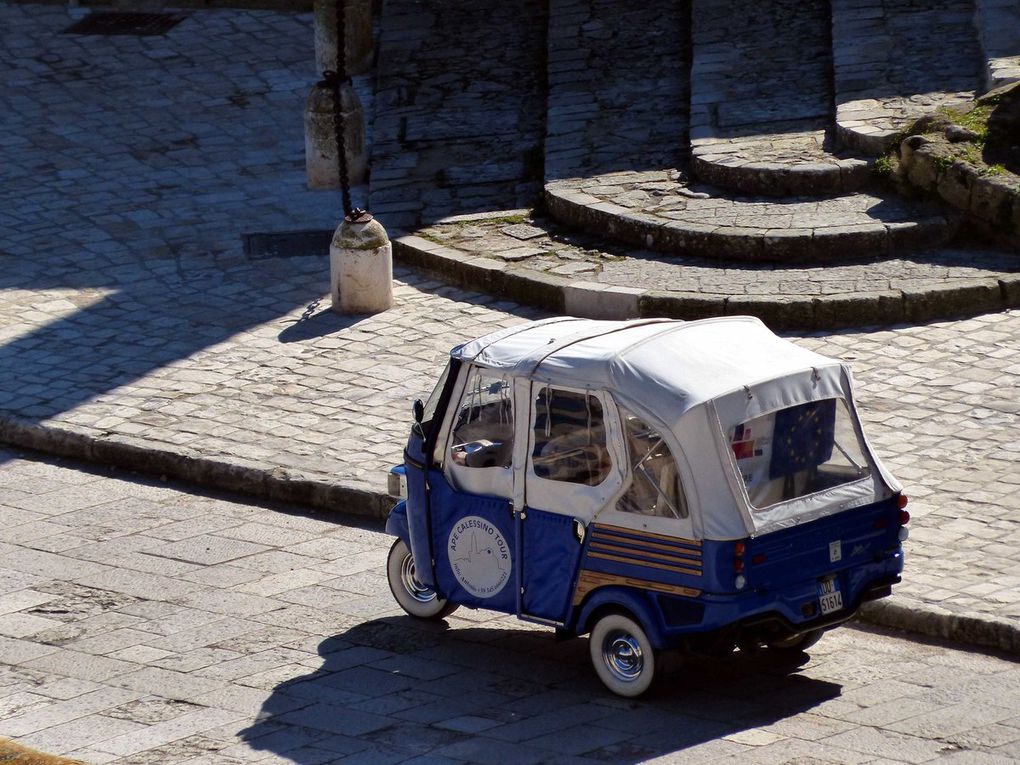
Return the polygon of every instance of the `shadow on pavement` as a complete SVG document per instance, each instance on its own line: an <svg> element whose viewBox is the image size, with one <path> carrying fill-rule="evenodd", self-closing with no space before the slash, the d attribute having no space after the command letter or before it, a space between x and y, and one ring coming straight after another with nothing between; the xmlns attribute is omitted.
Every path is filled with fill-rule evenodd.
<svg viewBox="0 0 1020 765"><path fill-rule="evenodd" d="M689 657L667 670L654 694L637 701L614 697L600 685L589 664L587 639L557 642L551 632L518 629L510 618L505 629L471 626L466 620L424 624L407 617L387 617L360 624L319 644L322 666L306 675L281 682L264 703L257 722L238 735L254 749L273 752L300 765L322 762L327 753L403 759L426 755L481 762L508 761L555 761L582 755L601 762L633 763L711 743L716 757L741 749L723 738L783 720L839 696L842 687L797 674L810 657L801 652L785 660L770 652L736 653L723 659Z"/></svg>

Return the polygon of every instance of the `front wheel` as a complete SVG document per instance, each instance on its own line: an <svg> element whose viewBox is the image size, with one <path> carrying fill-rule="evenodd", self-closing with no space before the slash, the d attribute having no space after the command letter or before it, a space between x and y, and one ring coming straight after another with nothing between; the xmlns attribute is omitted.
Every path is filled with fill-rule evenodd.
<svg viewBox="0 0 1020 765"><path fill-rule="evenodd" d="M399 537L390 548L387 561L387 576L390 589L397 602L406 613L417 618L432 620L441 619L455 611L457 606L438 596L435 590L421 583L415 575L415 564L411 551Z"/></svg>
<svg viewBox="0 0 1020 765"><path fill-rule="evenodd" d="M596 673L604 685L615 694L629 698L634 698L646 692L652 685L657 667L657 654L642 627L634 620L621 614L609 614L599 619L592 630L589 640L591 659Z"/></svg>

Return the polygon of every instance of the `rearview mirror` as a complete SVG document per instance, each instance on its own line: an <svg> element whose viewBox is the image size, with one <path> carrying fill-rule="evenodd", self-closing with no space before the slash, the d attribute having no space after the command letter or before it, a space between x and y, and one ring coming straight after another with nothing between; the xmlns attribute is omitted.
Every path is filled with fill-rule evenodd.
<svg viewBox="0 0 1020 765"><path fill-rule="evenodd" d="M415 422L421 425L424 415L424 404L421 399L415 399L412 405L412 414Z"/></svg>

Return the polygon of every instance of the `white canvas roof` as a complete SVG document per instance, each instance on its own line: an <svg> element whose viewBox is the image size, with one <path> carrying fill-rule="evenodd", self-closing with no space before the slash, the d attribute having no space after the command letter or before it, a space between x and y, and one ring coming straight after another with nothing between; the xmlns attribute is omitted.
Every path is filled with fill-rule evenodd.
<svg viewBox="0 0 1020 765"><path fill-rule="evenodd" d="M636 399L642 403L639 408L649 410L672 426L686 410L756 381L771 380L810 369L839 368L840 363L775 336L758 318L740 316L688 322L661 319L620 322L562 318L531 323L496 332L459 347L454 355L486 367L572 387L607 389L623 402Z"/></svg>

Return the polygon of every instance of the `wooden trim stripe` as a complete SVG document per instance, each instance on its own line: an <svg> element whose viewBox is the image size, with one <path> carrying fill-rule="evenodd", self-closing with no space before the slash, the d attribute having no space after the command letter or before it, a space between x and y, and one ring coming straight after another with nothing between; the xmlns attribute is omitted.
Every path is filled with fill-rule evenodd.
<svg viewBox="0 0 1020 765"><path fill-rule="evenodd" d="M665 553L655 552L640 548L623 547L606 543L599 539L593 538L589 549L627 556L640 556L640 559L650 558L659 561L681 563L701 570L701 558L690 558L673 552Z"/></svg>
<svg viewBox="0 0 1020 765"><path fill-rule="evenodd" d="M579 606L590 593L599 588L614 585L625 586L691 598L695 598L701 596L701 590L675 585L666 584L630 577L609 574L587 570L582 570L579 575L573 599L573 607Z"/></svg>
<svg viewBox="0 0 1020 765"><path fill-rule="evenodd" d="M607 560L620 563L641 567L648 567L695 576L701 576L702 572L697 569L693 569L679 566L675 566L647 561L629 557L624 557L592 551L588 552L589 557Z"/></svg>
<svg viewBox="0 0 1020 765"><path fill-rule="evenodd" d="M695 547L700 549L702 545L701 541L690 539L665 535L611 525L597 524L593 527L596 533L600 531L611 533L620 533L628 536L637 537L645 537L651 539L657 539L667 542Z"/></svg>
<svg viewBox="0 0 1020 765"><path fill-rule="evenodd" d="M698 577L703 575L701 542L680 538L671 538L664 535L627 529L615 526L601 526L595 523L591 530L591 539L588 549L588 555L594 558L640 567L648 567Z"/></svg>

